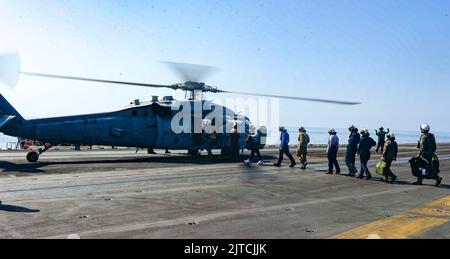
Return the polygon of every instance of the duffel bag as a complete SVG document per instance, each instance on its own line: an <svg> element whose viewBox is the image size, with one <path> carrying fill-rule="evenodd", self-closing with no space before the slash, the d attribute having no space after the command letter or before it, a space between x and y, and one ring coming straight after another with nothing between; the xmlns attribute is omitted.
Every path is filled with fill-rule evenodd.
<svg viewBox="0 0 450 259"><path fill-rule="evenodd" d="M376 166L376 174L380 175L381 176L385 176L387 171L387 163L384 161L380 160Z"/></svg>

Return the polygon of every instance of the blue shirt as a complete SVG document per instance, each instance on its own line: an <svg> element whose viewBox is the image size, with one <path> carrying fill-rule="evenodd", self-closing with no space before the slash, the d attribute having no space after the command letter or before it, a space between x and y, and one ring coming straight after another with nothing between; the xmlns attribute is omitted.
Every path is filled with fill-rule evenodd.
<svg viewBox="0 0 450 259"><path fill-rule="evenodd" d="M281 134L280 141L281 139L281 144L280 148L285 148L289 146L290 139L289 138L289 134L285 129Z"/></svg>

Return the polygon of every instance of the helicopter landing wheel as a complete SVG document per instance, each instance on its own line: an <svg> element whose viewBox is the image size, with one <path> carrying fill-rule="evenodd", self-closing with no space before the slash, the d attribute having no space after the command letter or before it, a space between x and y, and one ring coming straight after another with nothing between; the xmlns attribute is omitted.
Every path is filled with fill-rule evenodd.
<svg viewBox="0 0 450 259"><path fill-rule="evenodd" d="M27 161L31 163L33 163L37 162L39 158L39 154L36 152L29 152L26 157Z"/></svg>

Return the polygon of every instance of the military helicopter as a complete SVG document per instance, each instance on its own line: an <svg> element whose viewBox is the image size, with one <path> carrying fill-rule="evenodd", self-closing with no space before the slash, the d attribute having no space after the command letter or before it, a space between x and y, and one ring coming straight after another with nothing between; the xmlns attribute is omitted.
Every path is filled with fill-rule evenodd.
<svg viewBox="0 0 450 259"><path fill-rule="evenodd" d="M0 54L0 80L10 85L17 83L19 75L57 79L156 88L165 88L184 91L186 96L185 100L176 100L170 96L159 98L155 95L150 102L135 101L125 108L117 111L102 113L27 120L0 94L0 132L10 136L36 140L46 144L37 151L30 151L25 158L30 162L37 162L40 155L52 147L60 144L117 146L154 149L188 150L189 154L195 155L201 150L209 148L222 150L222 154L229 154L244 148L246 139L250 133L251 122L248 117L239 115L228 108L203 99L203 93L228 94L238 94L345 105L356 105L358 102L352 102L252 93L225 91L201 82L201 78L212 71L212 67L189 64L166 62L173 70L181 76L184 82L168 85L141 83L88 78L71 76L26 72L18 72L17 63L20 67L20 60L17 53ZM212 146L204 135L207 126L222 129L221 133L207 132L215 135L216 140ZM181 118L177 126L182 127L185 131L175 132L173 123L176 116ZM213 112L224 115L208 119L208 115ZM199 111L194 111L196 107L201 107ZM200 124L200 129L194 129ZM13 63L16 68L11 68Z"/></svg>

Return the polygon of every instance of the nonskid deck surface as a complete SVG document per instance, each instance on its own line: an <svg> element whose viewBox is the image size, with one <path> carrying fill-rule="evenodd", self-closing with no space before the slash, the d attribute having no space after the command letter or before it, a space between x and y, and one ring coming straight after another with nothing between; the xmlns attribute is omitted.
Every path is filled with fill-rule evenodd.
<svg viewBox="0 0 450 259"><path fill-rule="evenodd" d="M323 148L310 149L310 164L307 170L287 168L287 160L282 168L271 167L277 155L276 149L265 150L263 154L267 162L265 166L246 166L239 162L215 159L211 162L203 158L192 158L178 152L168 155L149 155L142 151L136 154L134 150L64 151L54 151L43 154L38 163L27 163L23 152L0 152L0 163L0 216L0 238L66 238L71 235L83 238L321 238L410 237L450 238L450 209L446 210L447 198L450 194L450 145L440 145L438 151L441 161L441 176L445 177L441 188L433 187L434 181L425 181L426 186L414 186L409 184L415 180L411 175L407 161L416 151L410 144L400 147L399 161L394 164L393 170L399 177L400 181L393 185L381 183L377 177L369 181L338 175L324 175L327 167ZM372 172L378 156L374 154L371 163ZM406 226L396 229L395 224ZM341 162L342 167L345 174L345 164Z"/></svg>

